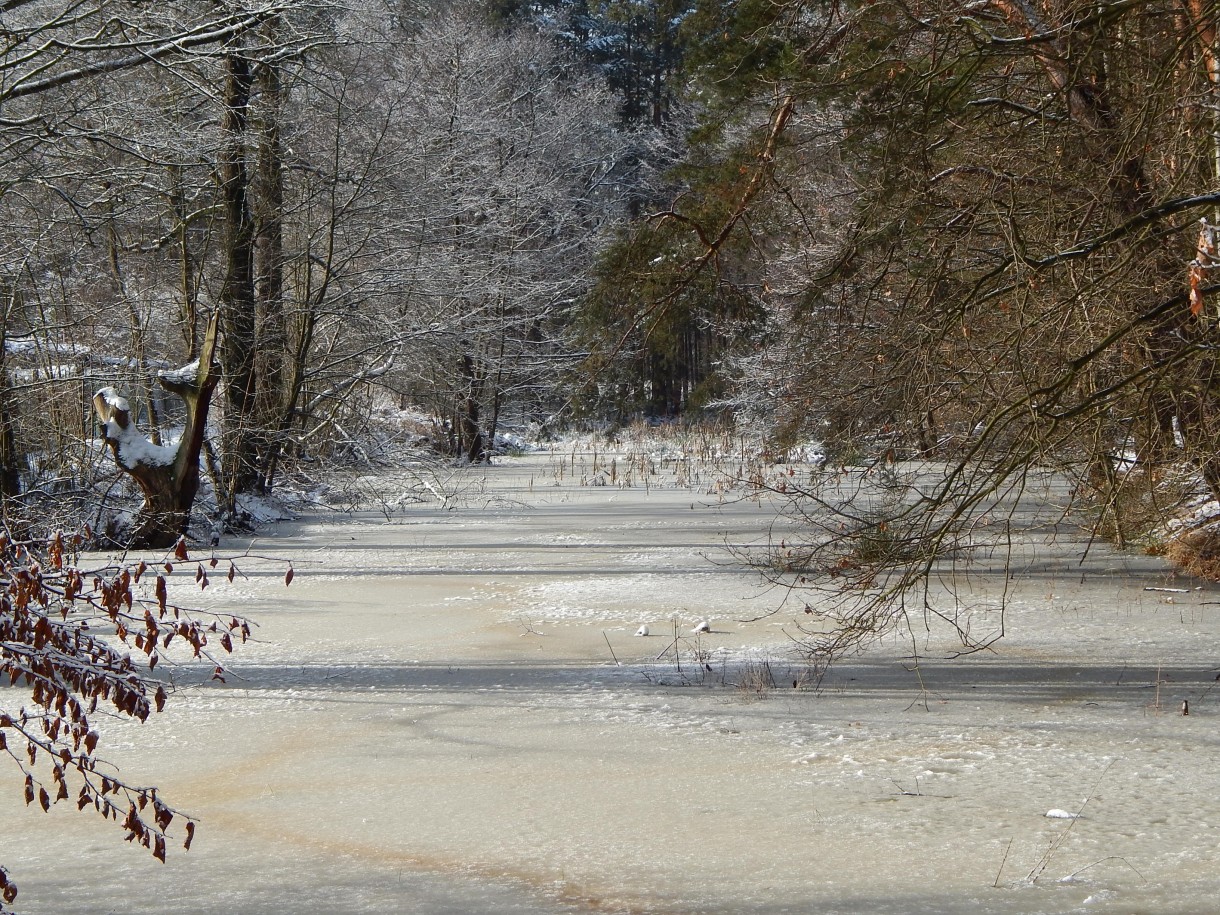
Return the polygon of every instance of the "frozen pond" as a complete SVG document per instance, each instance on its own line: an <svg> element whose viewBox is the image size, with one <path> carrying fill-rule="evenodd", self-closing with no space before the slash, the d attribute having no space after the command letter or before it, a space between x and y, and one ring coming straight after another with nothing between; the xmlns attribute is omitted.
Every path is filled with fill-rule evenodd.
<svg viewBox="0 0 1220 915"><path fill-rule="evenodd" d="M926 636L919 671L910 671L899 639L834 670L816 688L786 651L799 606L752 621L780 599L732 561L722 545L755 543L775 520L771 505L719 499L661 476L647 486L591 485L587 466L558 477L549 458L537 455L485 470L453 502L281 527L254 551L293 558L297 579L286 591L275 568L206 591L209 606L244 613L258 623L257 642L238 651L227 684L185 689L145 726L108 721L103 754L202 821L194 848L162 865L121 841L121 831L62 803L46 814L23 806L12 766L0 770L0 858L21 888L17 909L27 915L83 913L641 913L1204 912L1220 897L1220 785L1217 676L1220 591L1172 577L1157 559L1094 550L1080 563L1082 537L1032 544L1034 566L1010 586L1007 636L995 652L944 661L956 643L937 631ZM981 602L996 599L1004 576L980 573L968 585ZM767 670L779 686L762 692L741 687L743 676ZM666 651L678 631L682 638L681 670ZM700 618L713 630L696 638L688 632Z"/></svg>

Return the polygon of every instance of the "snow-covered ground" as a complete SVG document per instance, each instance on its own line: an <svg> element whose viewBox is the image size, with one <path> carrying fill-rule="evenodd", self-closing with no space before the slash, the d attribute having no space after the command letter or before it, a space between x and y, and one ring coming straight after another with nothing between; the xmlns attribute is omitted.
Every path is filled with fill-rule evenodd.
<svg viewBox="0 0 1220 915"><path fill-rule="evenodd" d="M1218 766L1220 589L1174 578L1156 559L1094 550L1080 563L1083 536L1029 544L1030 570L1008 583L1007 637L994 652L946 661L956 642L937 630L921 637L919 670L902 661L911 645L895 637L816 682L787 650L802 608L798 600L770 615L782 597L733 562L723 545L757 543L774 522L774 507L725 490L678 460L645 475L633 461L536 453L474 470L442 500L394 502L395 480L385 480L384 512L287 524L254 545L255 553L293 558L296 581L285 590L281 568L249 567L251 576L204 592L209 606L245 613L258 623L257 642L239 649L226 684L184 689L147 725L108 722L106 755L202 820L194 847L161 865L121 841L120 831L63 803L47 814L22 806L19 782L0 783L0 859L20 885L22 913L366 913L635 912L644 913L1209 912L1220 897L1220 770ZM963 587L982 607L997 605L1005 575L981 569Z"/></svg>

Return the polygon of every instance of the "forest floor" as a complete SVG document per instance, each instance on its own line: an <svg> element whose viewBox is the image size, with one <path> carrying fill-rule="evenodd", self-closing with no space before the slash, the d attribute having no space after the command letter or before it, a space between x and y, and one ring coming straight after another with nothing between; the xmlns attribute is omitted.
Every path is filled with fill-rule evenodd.
<svg viewBox="0 0 1220 915"><path fill-rule="evenodd" d="M804 604L768 587L726 547L749 548L785 532L776 508L679 459L645 469L635 456L572 453L517 456L422 487L412 475L372 476L361 485L380 494L380 510L303 517L259 536L251 553L292 559L296 580L285 590L282 569L247 560L233 585L218 582L201 596L208 609L245 614L257 624L256 641L238 648L225 684L186 685L145 725L108 721L100 753L202 821L193 849L161 864L122 842L119 829L61 803L48 814L22 805L19 782L0 792L0 859L21 887L21 913L423 913L850 913L1207 912L1220 896L1220 768L1214 764L1220 733L1220 587L1182 578L1153 557L1085 547L1088 532L1027 533L1018 568L984 562L954 584L978 628L1006 628L994 650L961 657L952 631L918 625L817 676L794 651ZM183 667L170 673L185 684L207 679Z"/></svg>

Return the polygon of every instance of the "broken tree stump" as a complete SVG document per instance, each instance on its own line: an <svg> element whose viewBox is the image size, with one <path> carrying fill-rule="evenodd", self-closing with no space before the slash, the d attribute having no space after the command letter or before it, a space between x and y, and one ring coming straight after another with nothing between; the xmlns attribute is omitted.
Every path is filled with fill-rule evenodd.
<svg viewBox="0 0 1220 915"><path fill-rule="evenodd" d="M141 489L145 502L137 514L129 546L133 548L169 548L186 532L199 484L199 458L204 441L209 407L221 373L214 360L217 332L217 319L214 315L208 326L198 361L175 371L159 373L158 380L163 388L181 398L186 408L185 428L177 444L170 446L155 445L136 429L127 400L111 387L103 388L94 395L93 402L102 427L102 433L120 469L132 476Z"/></svg>

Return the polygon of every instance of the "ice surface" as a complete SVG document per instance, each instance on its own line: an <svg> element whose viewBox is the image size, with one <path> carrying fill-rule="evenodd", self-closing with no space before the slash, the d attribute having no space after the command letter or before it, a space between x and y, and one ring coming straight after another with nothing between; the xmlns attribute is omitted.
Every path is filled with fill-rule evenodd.
<svg viewBox="0 0 1220 915"><path fill-rule="evenodd" d="M1217 588L1173 579L1154 558L1079 551L1088 534L1031 544L1029 569L1014 582L981 566L963 585L984 626L1008 587L1007 638L992 652L947 660L958 646L947 632L915 626L817 680L788 651L797 608L775 609L779 599L719 548L760 538L774 519L770 505L716 499L676 486L579 486L580 472L555 486L549 457L535 454L495 468L463 500L410 506L397 515L284 525L253 551L293 559L297 580L285 591L281 571L255 568L229 588L218 579L201 597L213 609L247 613L259 624L222 687L179 667L171 672L185 687L146 725L106 721L102 755L202 820L194 848L162 865L122 842L119 831L62 803L47 815L22 805L20 782L0 783L0 858L20 884L22 913L356 913L645 912L650 913L1207 912L1219 896L1220 782L1216 754ZM1148 592L1146 587L1189 587L1188 593ZM1047 817L1056 811L1084 813L1077 821ZM713 631L689 633L705 617Z"/></svg>

